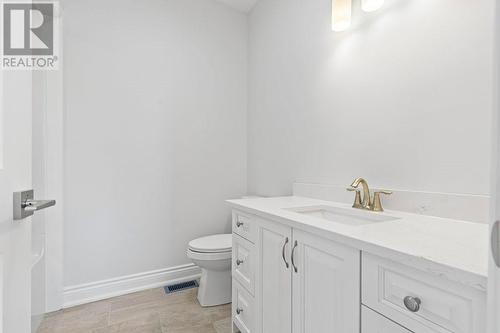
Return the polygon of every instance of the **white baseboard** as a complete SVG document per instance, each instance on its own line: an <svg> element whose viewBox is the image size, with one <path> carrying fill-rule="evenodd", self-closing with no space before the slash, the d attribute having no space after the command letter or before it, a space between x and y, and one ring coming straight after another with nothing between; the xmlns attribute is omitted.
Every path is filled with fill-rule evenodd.
<svg viewBox="0 0 500 333"><path fill-rule="evenodd" d="M179 266L158 270L136 274L105 280L68 287L64 288L63 299L63 308L67 308L75 306L135 292L164 286L170 284L197 279L201 276L201 272L200 268L193 264L188 264Z"/></svg>

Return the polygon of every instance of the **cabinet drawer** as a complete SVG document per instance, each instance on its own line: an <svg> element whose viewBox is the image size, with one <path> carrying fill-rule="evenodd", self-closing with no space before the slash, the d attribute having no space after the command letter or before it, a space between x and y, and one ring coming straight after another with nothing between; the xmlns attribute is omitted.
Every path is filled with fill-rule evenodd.
<svg viewBox="0 0 500 333"><path fill-rule="evenodd" d="M381 315L362 305L362 314L361 312L362 320L362 333L412 333L412 332L397 324L388 319Z"/></svg>
<svg viewBox="0 0 500 333"><path fill-rule="evenodd" d="M255 318L254 313L254 299L238 282L233 279L232 296L232 316L233 322L238 328L242 333L248 333L253 332L254 322Z"/></svg>
<svg viewBox="0 0 500 333"><path fill-rule="evenodd" d="M485 317L485 294L477 290L395 262L369 254L363 252L362 279L362 302L369 307L406 327L411 331L420 332L484 333L485 329L484 325Z"/></svg>
<svg viewBox="0 0 500 333"><path fill-rule="evenodd" d="M233 232L253 243L255 243L257 230L252 215L239 212L240 211L232 211L232 228Z"/></svg>
<svg viewBox="0 0 500 333"><path fill-rule="evenodd" d="M233 279L237 280L249 293L254 294L255 270L255 246L245 239L235 234L233 234L232 273Z"/></svg>

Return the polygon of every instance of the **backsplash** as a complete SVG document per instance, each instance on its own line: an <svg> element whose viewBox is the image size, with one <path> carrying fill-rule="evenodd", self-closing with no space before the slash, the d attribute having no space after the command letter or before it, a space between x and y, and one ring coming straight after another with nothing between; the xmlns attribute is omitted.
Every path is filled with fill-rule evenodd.
<svg viewBox="0 0 500 333"><path fill-rule="evenodd" d="M390 189L394 193L390 196L385 196L382 198L385 209L402 211L425 215L462 220L479 223L489 223L489 207L490 197L483 195L458 194L410 191L404 190L396 190ZM346 191L346 187L331 185L303 183L293 183L293 195L345 203L352 203L354 199L354 193Z"/></svg>

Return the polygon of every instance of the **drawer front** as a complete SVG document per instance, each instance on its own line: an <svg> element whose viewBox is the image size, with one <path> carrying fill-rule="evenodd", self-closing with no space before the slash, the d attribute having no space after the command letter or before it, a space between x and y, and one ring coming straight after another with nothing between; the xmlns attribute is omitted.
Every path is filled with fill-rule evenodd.
<svg viewBox="0 0 500 333"><path fill-rule="evenodd" d="M238 328L242 333L248 333L253 332L255 318L254 313L254 299L237 281L233 280L232 305L232 316L233 322Z"/></svg>
<svg viewBox="0 0 500 333"><path fill-rule="evenodd" d="M233 210L232 217L232 228L233 232L253 243L255 243L257 231L254 221L254 217L252 215Z"/></svg>
<svg viewBox="0 0 500 333"><path fill-rule="evenodd" d="M255 246L245 239L237 235L233 234L232 273L233 278L239 282L249 293L254 294L255 270Z"/></svg>
<svg viewBox="0 0 500 333"><path fill-rule="evenodd" d="M413 331L422 332L484 333L485 309L485 294L479 291L419 270L369 254L363 253L362 282L362 303Z"/></svg>
<svg viewBox="0 0 500 333"><path fill-rule="evenodd" d="M361 332L364 333L412 333L412 332L397 324L388 319L381 315L362 305L362 327Z"/></svg>

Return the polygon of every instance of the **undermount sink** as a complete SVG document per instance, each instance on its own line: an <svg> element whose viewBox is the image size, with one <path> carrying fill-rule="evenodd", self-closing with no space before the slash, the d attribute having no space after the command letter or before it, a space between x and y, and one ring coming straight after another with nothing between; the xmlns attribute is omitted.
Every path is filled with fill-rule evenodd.
<svg viewBox="0 0 500 333"><path fill-rule="evenodd" d="M286 210L309 216L318 218L329 221L343 224L356 226L369 224L383 222L391 221L399 219L398 217L367 211L354 209L354 208L349 209L327 206L309 206L307 207L302 207L286 208Z"/></svg>

